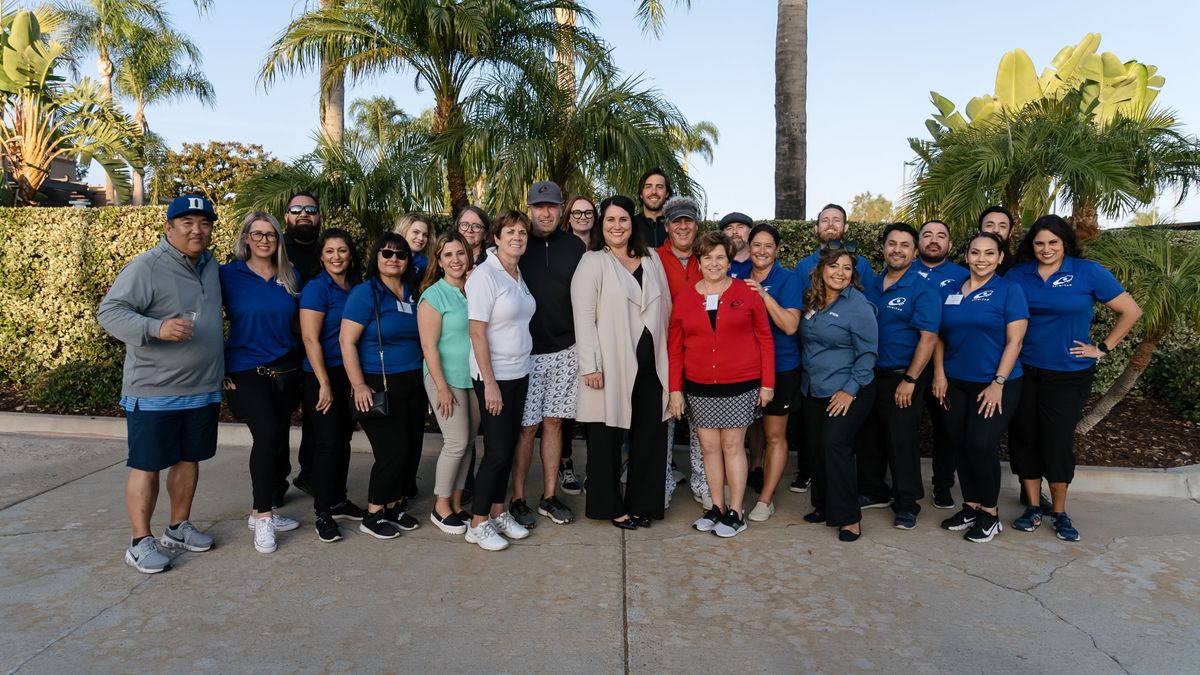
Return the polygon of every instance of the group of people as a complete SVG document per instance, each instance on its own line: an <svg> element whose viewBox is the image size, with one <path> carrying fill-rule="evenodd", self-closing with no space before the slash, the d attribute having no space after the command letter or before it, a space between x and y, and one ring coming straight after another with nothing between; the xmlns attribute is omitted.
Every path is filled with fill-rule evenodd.
<svg viewBox="0 0 1200 675"><path fill-rule="evenodd" d="M253 544L262 553L275 551L278 533L300 525L278 511L290 486L289 429L297 407L304 417L296 486L313 495L316 534L323 543L342 539L339 522L355 521L363 533L385 540L421 526L412 509L428 409L442 432L429 519L439 529L493 552L529 535L541 516L556 524L572 523L576 512L558 496L585 493L585 515L631 531L663 518L679 476L671 457L678 426L688 426L692 494L702 507L694 529L728 538L772 517L791 448L798 450L793 492L812 492L807 522L828 524L847 543L862 536L862 509L891 506L896 528L914 529L925 495L919 449L923 410L934 428L932 506L953 510L952 485L958 475L962 507L940 525L981 543L999 534L1000 446L1004 433L1026 507L1012 527L1033 532L1048 515L1059 539L1079 540L1065 503L1075 464L1073 431L1089 392L1096 362L1122 341L1141 312L1110 272L1081 256L1072 227L1055 215L1038 218L1011 253L1012 215L999 206L986 210L965 249L965 268L950 261L950 228L940 221L888 224L880 237L886 266L877 273L847 237L846 211L835 203L822 208L815 224L819 247L790 271L779 263L780 232L736 211L702 234L699 203L674 194L665 173L653 168L639 180L640 210L628 196L564 198L558 185L544 180L530 186L526 211L460 210L450 231L438 234L426 217L408 213L374 242L362 265L349 233L321 225L321 209L314 195L299 192L288 203L284 227L267 211L245 216L229 264L215 265L208 247L217 213L207 199L189 194L170 203L162 241L122 270L97 312L100 325L128 345L121 402L127 416L130 471L125 491L133 535L124 560L143 573L163 571L171 562L158 548L204 551L214 542L189 521L201 461L213 457L221 396L254 437L249 460ZM350 439L357 423L365 431L374 455L364 509L347 498ZM164 469L172 516L161 538L151 535L150 521ZM1111 307L1118 319L1105 339L1094 345L1089 338L1096 301ZM543 492L532 509L524 491L539 435ZM586 481L581 486L570 455L577 425L586 440Z"/></svg>

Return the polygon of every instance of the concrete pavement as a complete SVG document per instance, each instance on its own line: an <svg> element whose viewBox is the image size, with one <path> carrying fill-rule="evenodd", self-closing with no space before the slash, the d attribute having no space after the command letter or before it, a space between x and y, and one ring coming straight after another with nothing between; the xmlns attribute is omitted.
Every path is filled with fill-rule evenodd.
<svg viewBox="0 0 1200 675"><path fill-rule="evenodd" d="M394 541L378 541L344 526L345 540L329 545L316 541L309 499L295 491L281 512L302 520L301 529L281 535L277 554L257 554L244 520L250 498L245 447L225 446L204 466L193 519L219 542L211 552L179 554L173 571L143 576L121 562L128 532L122 497L124 446L119 440L3 434L0 445L0 671L37 673L193 670L199 672L655 672L967 672L1146 673L1193 672L1200 657L1200 503L1191 499L1079 494L1069 507L1085 539L1076 545L1057 541L1048 524L1034 534L1007 530L991 544L974 545L936 527L948 513L926 507L914 532L894 530L889 510L866 511L862 541L841 545L831 529L801 522L808 496L783 492L776 516L729 541L697 533L687 527L700 509L681 486L665 521L630 534L595 521L557 527L543 518L531 537L500 553L488 553L438 531L427 520L438 436L427 436L416 510L423 527ZM370 455L352 457L351 496L363 503ZM1005 491L1001 509L1006 523L1018 514L1015 492ZM161 533L166 510L164 494L154 526ZM582 512L583 496L563 499Z"/></svg>

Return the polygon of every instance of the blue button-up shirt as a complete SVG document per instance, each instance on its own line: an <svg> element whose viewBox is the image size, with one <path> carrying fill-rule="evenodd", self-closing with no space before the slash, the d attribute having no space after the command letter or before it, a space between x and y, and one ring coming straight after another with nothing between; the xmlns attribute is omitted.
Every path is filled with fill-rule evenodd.
<svg viewBox="0 0 1200 675"><path fill-rule="evenodd" d="M938 292L936 283L922 277L914 264L899 279L885 290L883 286L886 274L878 275L864 290L866 296L876 307L880 343L877 367L888 370L907 368L911 362L922 331L937 333L941 319L941 297Z"/></svg>
<svg viewBox="0 0 1200 675"><path fill-rule="evenodd" d="M826 399L841 390L855 396L861 388L872 383L878 348L878 329L874 307L861 292L849 286L829 305L819 312L813 312L802 317L800 325L802 356L801 394Z"/></svg>
<svg viewBox="0 0 1200 675"><path fill-rule="evenodd" d="M811 274L819 259L820 249L799 261L794 271L800 277L802 293L807 291L811 285ZM864 288L874 279L874 273L869 263L863 255L852 254L856 259L856 269L858 273L860 283Z"/></svg>

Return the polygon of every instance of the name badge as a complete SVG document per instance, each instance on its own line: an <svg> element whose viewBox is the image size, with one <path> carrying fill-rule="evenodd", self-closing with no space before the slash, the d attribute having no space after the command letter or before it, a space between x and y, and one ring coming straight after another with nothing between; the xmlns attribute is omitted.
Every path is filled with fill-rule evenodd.
<svg viewBox="0 0 1200 675"><path fill-rule="evenodd" d="M945 303L947 305L961 305L963 298L963 294L951 294L947 296Z"/></svg>
<svg viewBox="0 0 1200 675"><path fill-rule="evenodd" d="M413 314L412 304L408 302L405 302L397 300L396 302L397 306L397 310L402 313L409 314Z"/></svg>
<svg viewBox="0 0 1200 675"><path fill-rule="evenodd" d="M811 309L805 314L804 318L807 320L811 320L813 316L815 316L816 311Z"/></svg>
<svg viewBox="0 0 1200 675"><path fill-rule="evenodd" d="M719 302L719 294L708 294L705 299L706 305L706 310L717 310Z"/></svg>

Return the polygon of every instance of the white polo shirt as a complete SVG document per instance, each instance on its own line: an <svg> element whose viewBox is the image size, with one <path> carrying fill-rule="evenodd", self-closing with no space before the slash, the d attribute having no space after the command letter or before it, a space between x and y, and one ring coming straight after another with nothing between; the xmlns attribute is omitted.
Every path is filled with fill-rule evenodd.
<svg viewBox="0 0 1200 675"><path fill-rule="evenodd" d="M530 321L536 309L536 302L518 271L518 278L514 279L502 266L494 248L488 250L487 259L472 271L466 283L466 290L468 319L487 322L487 335L494 375L498 381L515 380L528 375L531 369L530 356L532 348L532 340L529 330ZM473 347L469 356L471 374L474 379L483 379Z"/></svg>

